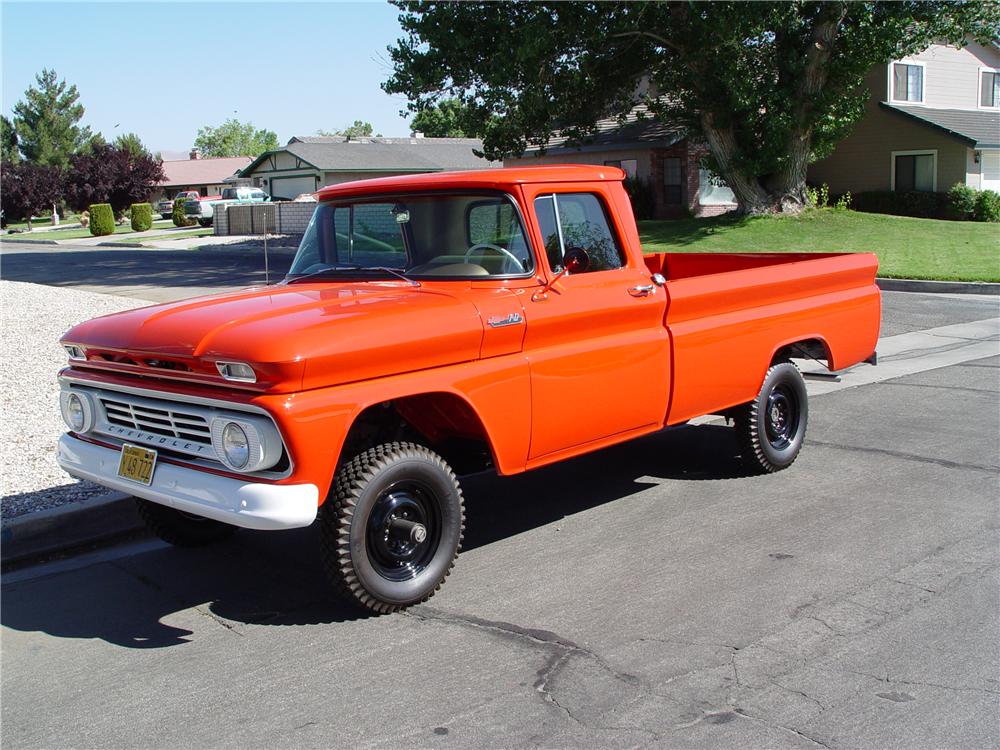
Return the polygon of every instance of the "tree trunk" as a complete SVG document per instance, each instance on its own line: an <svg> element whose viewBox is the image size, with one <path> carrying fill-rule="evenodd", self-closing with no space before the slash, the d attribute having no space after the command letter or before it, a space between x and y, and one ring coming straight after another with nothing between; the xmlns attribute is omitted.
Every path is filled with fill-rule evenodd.
<svg viewBox="0 0 1000 750"><path fill-rule="evenodd" d="M736 165L739 149L732 126L716 124L713 114L705 111L700 117L702 130L707 140L707 144L719 167L721 175L736 197L739 214L758 214L769 213L773 210L770 197L755 175L748 175L739 170Z"/></svg>

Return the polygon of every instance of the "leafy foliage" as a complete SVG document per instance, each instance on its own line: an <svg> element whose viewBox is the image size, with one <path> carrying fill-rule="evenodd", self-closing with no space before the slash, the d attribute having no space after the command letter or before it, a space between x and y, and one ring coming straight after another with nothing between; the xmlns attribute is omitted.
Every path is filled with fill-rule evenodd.
<svg viewBox="0 0 1000 750"><path fill-rule="evenodd" d="M727 180L744 212L797 210L805 204L805 175L809 160L827 155L863 113L867 93L861 83L871 66L917 52L938 39L959 43L969 35L990 40L1000 19L998 2L951 2L947 0L912 0L908 2L645 2L424 3L413 0L392 0L401 9L400 22L405 36L389 49L395 72L383 86L387 92L406 94L415 113L444 98L457 98L467 110L467 127L483 136L485 154L492 159L522 152L530 143L544 146L555 129L578 143L594 132L596 120L614 115L623 119L640 103L645 114L681 123L711 150L706 166Z"/></svg>
<svg viewBox="0 0 1000 750"><path fill-rule="evenodd" d="M853 196L853 207L856 211L922 218L949 218L948 194L919 191L900 192L890 191L871 191L859 193Z"/></svg>
<svg viewBox="0 0 1000 750"><path fill-rule="evenodd" d="M950 216L955 219L964 220L972 219L975 211L977 195L978 191L971 187L963 183L957 183L952 186L948 192L948 208Z"/></svg>
<svg viewBox="0 0 1000 750"><path fill-rule="evenodd" d="M979 193L976 200L974 216L977 221L990 222L1000 222L1000 193L990 190L984 190Z"/></svg>
<svg viewBox="0 0 1000 750"><path fill-rule="evenodd" d="M7 163L7 162L16 163L20 161L20 154L18 148L18 138L15 127L9 119L5 116L0 115L0 161Z"/></svg>
<svg viewBox="0 0 1000 750"><path fill-rule="evenodd" d="M192 226L196 223L194 219L187 217L185 210L185 205L188 200L178 197L174 199L172 211L172 221L175 226L180 227Z"/></svg>
<svg viewBox="0 0 1000 750"><path fill-rule="evenodd" d="M106 203L91 204L88 209L90 220L89 227L90 231L93 236L106 236L114 233L115 227L115 218L113 209L111 205Z"/></svg>
<svg viewBox="0 0 1000 750"><path fill-rule="evenodd" d="M467 106L457 99L452 98L442 100L436 104L427 105L417 112L411 123L411 130L420 132L429 137L474 137L474 131L467 127L466 122L469 114Z"/></svg>
<svg viewBox="0 0 1000 750"><path fill-rule="evenodd" d="M230 157L245 156L254 158L267 151L277 149L279 145L276 132L264 129L256 129L251 122L243 123L231 117L218 127L207 126L200 128L194 144L207 157Z"/></svg>
<svg viewBox="0 0 1000 750"><path fill-rule="evenodd" d="M62 181L60 172L57 167L23 161L18 163L4 162L0 168L3 174L3 184L0 193L0 204L6 221L24 219L30 222L32 215L50 212L61 191Z"/></svg>
<svg viewBox="0 0 1000 750"><path fill-rule="evenodd" d="M114 146L119 149L124 149L135 155L143 155L149 157L153 156L142 142L139 136L133 132L120 134L114 141Z"/></svg>
<svg viewBox="0 0 1000 750"><path fill-rule="evenodd" d="M78 125L85 111L79 101L79 94L75 85L67 86L65 79L58 81L56 71L44 69L36 77L36 85L27 89L22 100L13 106L13 124L17 134L20 151L25 160L41 164L65 168L68 164L71 156L85 147L92 137L90 129Z"/></svg>
<svg viewBox="0 0 1000 750"><path fill-rule="evenodd" d="M317 134L321 136L340 136L350 138L372 137L374 132L374 127L370 122L358 120L354 120L353 124L341 129L332 131L318 130Z"/></svg>
<svg viewBox="0 0 1000 750"><path fill-rule="evenodd" d="M148 203L136 203L131 205L131 228L137 232L146 231L152 228L152 206Z"/></svg>
<svg viewBox="0 0 1000 750"><path fill-rule="evenodd" d="M94 148L92 154L81 153L72 157L69 171L66 178L65 198L72 208L80 210L92 203L110 203L116 216L120 216L130 204L147 200L154 186L164 178L162 163L145 154L133 154L130 150L107 145L99 145Z"/></svg>
<svg viewBox="0 0 1000 750"><path fill-rule="evenodd" d="M623 185L629 197L636 220L645 220L654 218L656 204L654 191L648 180L627 177L624 181Z"/></svg>

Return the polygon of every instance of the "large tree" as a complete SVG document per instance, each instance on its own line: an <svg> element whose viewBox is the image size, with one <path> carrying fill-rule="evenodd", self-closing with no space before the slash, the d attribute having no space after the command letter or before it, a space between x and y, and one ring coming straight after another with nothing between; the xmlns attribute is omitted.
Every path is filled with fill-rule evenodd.
<svg viewBox="0 0 1000 750"><path fill-rule="evenodd" d="M16 163L5 161L0 166L3 176L3 182L0 198L4 221L27 219L30 231L32 216L50 212L54 203L58 200L62 186L62 176L58 167L23 161Z"/></svg>
<svg viewBox="0 0 1000 750"><path fill-rule="evenodd" d="M71 156L81 150L92 138L90 128L78 125L84 113L84 107L79 102L79 94L75 85L67 85L65 79L59 80L55 70L43 69L36 77L36 85L27 89L22 100L13 106L13 123L18 137L20 152L27 161L63 168L67 166Z"/></svg>
<svg viewBox="0 0 1000 750"><path fill-rule="evenodd" d="M18 138L15 127L7 117L0 115L0 161L5 162L16 163L20 161L20 155L18 147Z"/></svg>
<svg viewBox="0 0 1000 750"><path fill-rule="evenodd" d="M474 133L468 129L467 122L469 114L468 109L459 99L443 99L435 104L430 104L424 107L417 112L411 123L411 130L420 132L429 137L473 137Z"/></svg>
<svg viewBox="0 0 1000 750"><path fill-rule="evenodd" d="M114 141L114 146L119 149L125 149L136 155L152 156L137 134L133 132L120 134ZM95 143L94 146L100 145Z"/></svg>
<svg viewBox="0 0 1000 750"><path fill-rule="evenodd" d="M340 136L350 138L372 137L374 132L374 127L370 122L359 120L355 120L352 124L343 128L331 131L322 130L318 130L317 134L323 136Z"/></svg>
<svg viewBox="0 0 1000 750"><path fill-rule="evenodd" d="M92 154L82 153L73 156L65 182L65 197L70 206L76 210L84 210L92 203L110 203L117 217L134 202L146 202L154 186L164 178L162 163L146 154L134 154L131 149L107 145L95 145Z"/></svg>
<svg viewBox="0 0 1000 750"><path fill-rule="evenodd" d="M202 154L209 157L230 157L245 156L254 158L267 151L277 149L279 145L276 132L264 129L257 129L251 122L243 123L231 117L218 127L205 126L199 129L194 145L201 150Z"/></svg>
<svg viewBox="0 0 1000 750"><path fill-rule="evenodd" d="M393 0L403 11L399 19L406 36L389 49L395 72L383 86L387 92L406 94L415 113L442 98L458 98L468 110L470 128L483 135L485 155L494 158L521 153L528 144L544 145L556 129L576 142L585 140L599 118L624 117L641 103L652 116L681 123L711 150L708 166L730 184L743 212L796 211L804 205L806 168L810 160L827 155L862 114L867 94L861 83L871 67L922 50L933 41L960 43L969 36L984 39L995 37L1000 19L998 0L960 2L909 0L902 2L601 2L416 2Z"/></svg>

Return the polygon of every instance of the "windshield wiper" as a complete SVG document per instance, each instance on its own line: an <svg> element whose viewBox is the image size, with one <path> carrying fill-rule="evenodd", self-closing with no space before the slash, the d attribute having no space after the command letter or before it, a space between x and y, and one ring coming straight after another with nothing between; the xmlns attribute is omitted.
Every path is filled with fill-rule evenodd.
<svg viewBox="0 0 1000 750"><path fill-rule="evenodd" d="M344 274L344 272L363 273L372 271L386 273L395 276L413 286L420 287L420 282L408 277L400 270L384 266L366 266L352 265L350 266L335 266L322 269L300 276L288 279L287 284L295 283L300 281L318 276L329 274Z"/></svg>

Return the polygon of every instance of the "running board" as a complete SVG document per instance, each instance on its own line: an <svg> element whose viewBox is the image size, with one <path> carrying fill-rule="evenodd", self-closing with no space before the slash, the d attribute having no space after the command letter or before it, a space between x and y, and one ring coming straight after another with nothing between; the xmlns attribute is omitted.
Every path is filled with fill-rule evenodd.
<svg viewBox="0 0 1000 750"><path fill-rule="evenodd" d="M839 374L830 372L803 372L802 377L807 380L811 380L840 383L842 379Z"/></svg>

